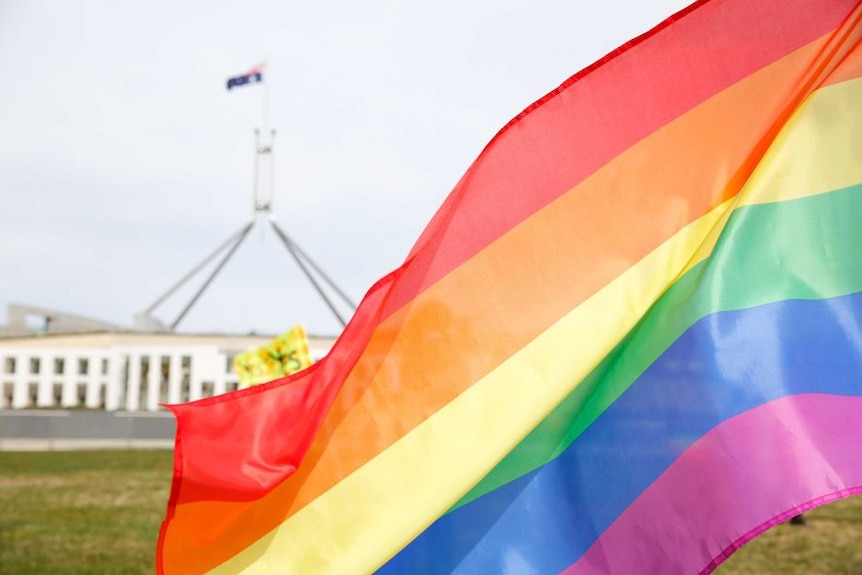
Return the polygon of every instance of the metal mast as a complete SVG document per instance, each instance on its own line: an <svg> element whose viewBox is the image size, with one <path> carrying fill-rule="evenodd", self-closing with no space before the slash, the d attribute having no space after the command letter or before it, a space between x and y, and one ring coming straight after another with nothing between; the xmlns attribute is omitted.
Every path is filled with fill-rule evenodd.
<svg viewBox="0 0 862 575"><path fill-rule="evenodd" d="M276 131L269 126L269 95L268 88L261 75L259 82L264 84L263 97L262 129L254 128L255 148L253 190L253 211L251 219L193 268L142 312L136 315L135 322L137 328L150 328L157 326L174 331L228 262L255 226L262 220L268 220L271 227L303 274L339 322L344 327L347 323L323 288L323 283L354 311L356 306L350 299L295 241L291 239L275 221L273 213L274 181L274 148ZM220 254L223 254L216 265L170 325L166 327L152 316L152 312L189 281Z"/></svg>

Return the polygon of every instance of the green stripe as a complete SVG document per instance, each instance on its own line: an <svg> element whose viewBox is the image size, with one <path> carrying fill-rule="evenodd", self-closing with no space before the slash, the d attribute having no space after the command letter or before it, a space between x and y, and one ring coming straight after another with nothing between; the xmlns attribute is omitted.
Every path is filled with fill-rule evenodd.
<svg viewBox="0 0 862 575"><path fill-rule="evenodd" d="M857 224L855 214L862 214L862 183L833 192L783 202L746 206L738 209L731 215L710 257L693 268L670 287L639 323L579 386L476 486L454 505L451 511L541 466L560 454L677 339L694 323L710 314L721 311L742 309L787 299L821 299L862 291L862 225Z"/></svg>

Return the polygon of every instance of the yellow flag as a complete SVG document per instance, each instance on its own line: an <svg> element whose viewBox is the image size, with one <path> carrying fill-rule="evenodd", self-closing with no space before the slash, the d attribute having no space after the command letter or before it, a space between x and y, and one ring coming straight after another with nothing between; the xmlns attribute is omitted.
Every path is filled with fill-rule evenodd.
<svg viewBox="0 0 862 575"><path fill-rule="evenodd" d="M313 363L309 354L307 334L301 325L297 325L282 335L277 337L266 346L237 355L234 359L234 367L239 378L238 387L243 388L267 382L299 371L309 366Z"/></svg>

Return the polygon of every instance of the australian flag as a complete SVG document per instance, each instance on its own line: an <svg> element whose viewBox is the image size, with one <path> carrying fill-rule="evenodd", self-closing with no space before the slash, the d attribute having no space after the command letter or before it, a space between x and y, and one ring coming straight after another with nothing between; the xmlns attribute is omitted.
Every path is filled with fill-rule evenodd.
<svg viewBox="0 0 862 575"><path fill-rule="evenodd" d="M257 65L245 73L241 75L229 78L227 81L227 89L230 90L235 87L239 87L250 83L263 81L263 72L264 64Z"/></svg>

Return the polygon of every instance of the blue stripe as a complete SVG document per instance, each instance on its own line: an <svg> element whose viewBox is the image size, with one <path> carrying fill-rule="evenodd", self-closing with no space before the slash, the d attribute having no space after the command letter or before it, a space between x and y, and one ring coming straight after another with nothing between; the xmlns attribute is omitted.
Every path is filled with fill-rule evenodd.
<svg viewBox="0 0 862 575"><path fill-rule="evenodd" d="M862 293L822 300L789 300L742 310L715 313L699 321L688 330L558 458L535 471L444 516L380 569L380 573L557 573L577 560L609 525L693 442L728 418L778 398L803 392L862 396Z"/></svg>

